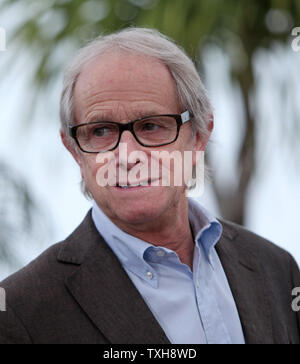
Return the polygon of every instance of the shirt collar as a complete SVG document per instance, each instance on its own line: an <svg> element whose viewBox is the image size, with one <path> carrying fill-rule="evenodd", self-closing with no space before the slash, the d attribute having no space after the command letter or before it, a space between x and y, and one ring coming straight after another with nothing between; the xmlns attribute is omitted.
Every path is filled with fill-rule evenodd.
<svg viewBox="0 0 300 364"><path fill-rule="evenodd" d="M146 281L152 286L157 288L158 284L158 278L155 269L149 264L154 251L163 250L169 255L175 253L168 249L163 247L155 247L151 244L126 233L113 223L103 212L94 201L92 211L92 217L97 229L124 267L141 278ZM200 203L189 197L189 219L194 236L196 244L201 245L209 262L212 263L210 256L211 251L219 240L222 233L222 226Z"/></svg>
<svg viewBox="0 0 300 364"><path fill-rule="evenodd" d="M207 259L212 265L211 258L211 252L221 237L223 228L219 221L195 199L189 198L189 219L192 229L194 233L195 243L202 246L205 253Z"/></svg>

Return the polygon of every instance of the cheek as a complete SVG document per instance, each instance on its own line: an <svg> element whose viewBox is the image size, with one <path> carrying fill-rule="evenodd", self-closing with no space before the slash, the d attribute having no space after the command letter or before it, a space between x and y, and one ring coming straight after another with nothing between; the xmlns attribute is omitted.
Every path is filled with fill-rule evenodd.
<svg viewBox="0 0 300 364"><path fill-rule="evenodd" d="M91 182L92 184L94 179L96 182L96 174L99 167L99 164L96 163L96 157L92 156L89 156L81 159L80 167L82 176L86 183L90 184Z"/></svg>
<svg viewBox="0 0 300 364"><path fill-rule="evenodd" d="M160 175L162 180L162 186L171 186L182 187L187 185L192 176L193 160L193 155L192 151L179 150L177 148L176 150L161 152L161 154L155 158L152 159L151 164L151 177L153 178L156 176Z"/></svg>
<svg viewBox="0 0 300 364"><path fill-rule="evenodd" d="M185 130L185 134L184 132L174 147L173 151L175 151L174 155L178 155L178 158L176 158L174 164L173 163L174 168L172 168L171 173L174 174L174 180L182 181L182 184L186 186L192 178L193 165L194 157L194 150L193 152L194 147L195 139L192 135L190 130Z"/></svg>

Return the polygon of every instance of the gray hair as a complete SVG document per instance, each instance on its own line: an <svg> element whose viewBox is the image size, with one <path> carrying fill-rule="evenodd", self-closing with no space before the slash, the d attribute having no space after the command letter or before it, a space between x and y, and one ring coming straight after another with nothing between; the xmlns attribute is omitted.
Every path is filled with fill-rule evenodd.
<svg viewBox="0 0 300 364"><path fill-rule="evenodd" d="M121 50L140 55L150 56L158 60L167 66L175 82L181 109L184 110L189 110L193 115L192 123L194 132L199 131L204 138L209 135L208 126L211 119L212 109L207 93L194 64L182 48L177 45L169 38L158 31L153 29L132 27L107 35L102 35L93 40L83 47L79 51L65 72L62 92L60 104L60 112L61 128L68 138L68 126L74 122L74 104L73 93L76 82L83 68L88 62L113 50Z"/></svg>

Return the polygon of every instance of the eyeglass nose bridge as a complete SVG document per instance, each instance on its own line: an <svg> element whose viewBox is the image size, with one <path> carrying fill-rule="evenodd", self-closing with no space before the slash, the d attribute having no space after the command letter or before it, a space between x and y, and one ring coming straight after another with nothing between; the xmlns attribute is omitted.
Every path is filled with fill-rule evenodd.
<svg viewBox="0 0 300 364"><path fill-rule="evenodd" d="M115 148L117 148L120 142L122 135L124 131L130 131L136 141L140 144L142 145L135 134L134 129L134 125L135 121L132 121L132 122L125 124L118 124L119 130L119 137L118 142Z"/></svg>

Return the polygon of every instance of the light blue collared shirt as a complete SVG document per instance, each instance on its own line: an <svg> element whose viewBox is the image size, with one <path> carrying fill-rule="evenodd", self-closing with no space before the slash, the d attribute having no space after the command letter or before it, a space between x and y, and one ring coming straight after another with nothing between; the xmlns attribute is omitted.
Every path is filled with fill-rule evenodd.
<svg viewBox="0 0 300 364"><path fill-rule="evenodd" d="M194 199L189 198L189 219L195 238L195 244L192 273L189 267L181 262L177 254L172 250L162 247L156 247L148 243L126 233L117 227L102 211L95 202L92 211L92 217L97 229L119 260L128 275L172 344L245 344L244 337L238 313L230 287L215 248L222 234L222 225L214 218Z"/></svg>

